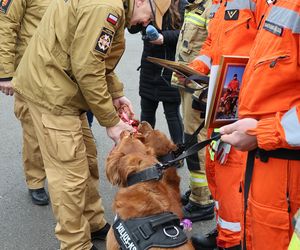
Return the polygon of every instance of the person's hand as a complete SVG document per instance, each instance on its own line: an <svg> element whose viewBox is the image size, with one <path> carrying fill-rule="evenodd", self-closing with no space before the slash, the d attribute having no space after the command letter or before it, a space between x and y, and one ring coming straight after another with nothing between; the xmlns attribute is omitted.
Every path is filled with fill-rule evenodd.
<svg viewBox="0 0 300 250"><path fill-rule="evenodd" d="M133 118L134 116L133 108L132 104L130 100L124 96L122 97L118 97L120 98L113 99L113 105L118 109L121 105L126 104L128 106L131 113L131 117L129 118Z"/></svg>
<svg viewBox="0 0 300 250"><path fill-rule="evenodd" d="M249 151L255 149L258 145L256 136L254 136L247 134L247 130L251 129L256 128L257 124L257 120L250 118L247 118L239 120L238 121L232 124L224 126L220 128L220 133L222 134L221 139L222 141L230 144L237 148L238 150L243 151Z"/></svg>
<svg viewBox="0 0 300 250"><path fill-rule="evenodd" d="M115 143L116 144L118 143L120 139L120 135L122 131L126 130L132 132L133 132L133 127L128 124L127 124L121 120L115 126L111 127L107 127L106 130L107 134Z"/></svg>
<svg viewBox="0 0 300 250"><path fill-rule="evenodd" d="M7 95L8 95L12 96L14 93L13 87L11 81L0 81L0 91Z"/></svg>
<svg viewBox="0 0 300 250"><path fill-rule="evenodd" d="M174 75L177 79L180 84L184 85L186 78L186 77L181 74L180 74L176 72L174 72Z"/></svg>
<svg viewBox="0 0 300 250"><path fill-rule="evenodd" d="M164 42L164 38L162 34L159 34L159 35L158 39L150 41L148 41L152 44L158 45L162 45Z"/></svg>

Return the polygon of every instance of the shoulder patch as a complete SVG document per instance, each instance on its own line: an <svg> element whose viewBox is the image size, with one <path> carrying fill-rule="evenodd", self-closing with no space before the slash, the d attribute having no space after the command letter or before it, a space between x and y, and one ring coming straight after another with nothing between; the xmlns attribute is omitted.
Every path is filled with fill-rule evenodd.
<svg viewBox="0 0 300 250"><path fill-rule="evenodd" d="M107 18L107 21L112 24L115 25L116 25L118 21L118 17L110 13Z"/></svg>
<svg viewBox="0 0 300 250"><path fill-rule="evenodd" d="M0 11L5 14L6 14L13 0L0 0Z"/></svg>
<svg viewBox="0 0 300 250"><path fill-rule="evenodd" d="M108 51L111 46L114 34L115 33L111 30L107 28L103 27L97 40L95 48L96 51L101 53L103 54L107 54Z"/></svg>
<svg viewBox="0 0 300 250"><path fill-rule="evenodd" d="M225 15L224 19L227 20L238 20L239 16L239 10L237 9L233 9L235 10L227 10L225 11Z"/></svg>
<svg viewBox="0 0 300 250"><path fill-rule="evenodd" d="M264 25L263 28L264 29L278 36L282 36L284 28L283 27L271 22L266 20Z"/></svg>

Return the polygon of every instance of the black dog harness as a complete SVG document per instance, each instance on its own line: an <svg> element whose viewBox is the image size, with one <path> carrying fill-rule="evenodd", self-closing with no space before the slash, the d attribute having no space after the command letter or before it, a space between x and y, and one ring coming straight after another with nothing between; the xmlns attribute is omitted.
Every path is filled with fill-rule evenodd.
<svg viewBox="0 0 300 250"><path fill-rule="evenodd" d="M129 219L125 221L119 218L116 219L113 225L114 234L120 246L120 250L146 250L152 247L171 248L177 247L187 242L187 237L180 225L180 221L178 217L174 214L169 212L159 214L140 218Z"/></svg>

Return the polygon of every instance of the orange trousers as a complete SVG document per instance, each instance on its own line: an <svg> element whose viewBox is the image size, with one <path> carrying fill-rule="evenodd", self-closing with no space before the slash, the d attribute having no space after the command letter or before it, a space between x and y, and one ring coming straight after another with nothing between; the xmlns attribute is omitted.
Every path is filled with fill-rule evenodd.
<svg viewBox="0 0 300 250"><path fill-rule="evenodd" d="M280 159L270 158L266 164L259 159L255 159L254 167L248 202L248 207L246 220L247 250L287 250L293 233L292 218L300 207L300 161L296 161Z"/></svg>
<svg viewBox="0 0 300 250"><path fill-rule="evenodd" d="M206 172L209 188L216 202L216 214L218 234L217 241L217 245L220 247L227 248L235 246L240 244L241 238L242 200L241 184L242 176L247 154L236 150L232 147L226 163L222 165L217 161L211 161L209 152L206 153ZM209 137L212 131L209 131Z"/></svg>

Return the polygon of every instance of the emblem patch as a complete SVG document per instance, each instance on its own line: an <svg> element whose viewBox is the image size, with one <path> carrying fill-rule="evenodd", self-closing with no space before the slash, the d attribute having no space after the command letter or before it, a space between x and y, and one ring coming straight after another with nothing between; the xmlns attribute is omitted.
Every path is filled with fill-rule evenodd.
<svg viewBox="0 0 300 250"><path fill-rule="evenodd" d="M98 38L96 43L95 50L101 53L106 54L107 54L108 51L112 43L114 32L104 27L103 28Z"/></svg>
<svg viewBox="0 0 300 250"><path fill-rule="evenodd" d="M112 24L115 25L117 24L118 18L118 17L110 13L107 18L107 21Z"/></svg>
<svg viewBox="0 0 300 250"><path fill-rule="evenodd" d="M284 28L278 25L273 23L266 20L263 28L264 29L278 36L282 36Z"/></svg>
<svg viewBox="0 0 300 250"><path fill-rule="evenodd" d="M12 0L0 0L0 11L5 14L7 13L8 9L12 2Z"/></svg>
<svg viewBox="0 0 300 250"><path fill-rule="evenodd" d="M227 20L238 20L239 16L239 10L237 9L235 10L226 10L224 19Z"/></svg>

